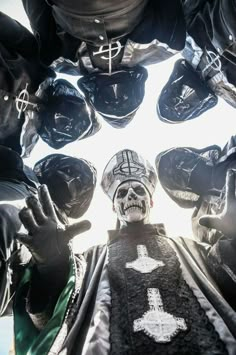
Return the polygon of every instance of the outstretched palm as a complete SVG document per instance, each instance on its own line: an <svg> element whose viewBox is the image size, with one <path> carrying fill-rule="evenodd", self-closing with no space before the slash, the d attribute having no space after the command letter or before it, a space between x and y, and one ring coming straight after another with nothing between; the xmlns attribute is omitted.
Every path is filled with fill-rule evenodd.
<svg viewBox="0 0 236 355"><path fill-rule="evenodd" d="M91 225L89 221L84 221L70 225L65 225L61 224L56 215L51 198L46 185L42 185L39 189L39 200L32 196L26 199L27 208L24 208L20 211L19 216L24 226L28 232L28 234L18 234L17 239L29 249L32 254L34 261L38 264L47 264L58 258L68 250L68 242L75 236L89 229Z"/></svg>

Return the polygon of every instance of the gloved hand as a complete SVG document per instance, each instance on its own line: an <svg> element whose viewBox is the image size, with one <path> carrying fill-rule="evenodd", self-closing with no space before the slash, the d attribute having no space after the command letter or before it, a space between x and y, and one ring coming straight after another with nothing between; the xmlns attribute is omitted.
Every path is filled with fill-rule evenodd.
<svg viewBox="0 0 236 355"><path fill-rule="evenodd" d="M225 205L223 210L220 214L213 216L202 216L199 220L199 224L200 224L208 228L215 229L222 232L226 237L230 238L236 242L236 195L235 191L236 179L236 170L228 170L226 177L226 198Z"/></svg>
<svg viewBox="0 0 236 355"><path fill-rule="evenodd" d="M61 224L56 215L51 198L46 185L41 185L39 189L39 200L33 196L28 197L26 201L28 208L24 208L20 211L19 216L22 223L27 230L28 234L17 233L17 239L29 249L35 262L39 266L46 266L50 264L55 263L69 253L68 242L75 236L91 228L91 225L89 221L84 221L72 224L73 225L65 225Z"/></svg>

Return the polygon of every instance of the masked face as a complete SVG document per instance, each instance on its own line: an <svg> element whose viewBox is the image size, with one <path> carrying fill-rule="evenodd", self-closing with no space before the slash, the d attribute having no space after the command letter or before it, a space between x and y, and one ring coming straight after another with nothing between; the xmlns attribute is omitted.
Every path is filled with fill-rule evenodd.
<svg viewBox="0 0 236 355"><path fill-rule="evenodd" d="M96 171L90 163L84 160L58 154L54 154L45 158L36 164L34 170L39 179L40 182L47 184L50 193L53 200L59 208L65 212L68 217L73 218L79 218L86 212L91 202L96 183Z"/></svg>
<svg viewBox="0 0 236 355"><path fill-rule="evenodd" d="M131 115L133 116L141 104L145 93L145 82L147 78L147 72L145 68L137 66L133 68L123 67L110 75L104 72L94 73L90 74L79 79L78 86L99 114L108 119L108 123L112 124L113 121L122 121L116 126L121 127L125 127L126 117Z"/></svg>
<svg viewBox="0 0 236 355"><path fill-rule="evenodd" d="M61 161L57 171L54 175L54 186L57 193L60 191L61 198L62 200L60 205L65 212L68 217L73 218L79 218L88 208L90 204L93 194L94 188L91 175L92 175L90 168L80 162L78 163L75 158L69 159L64 159L64 161ZM60 199L58 196L58 200Z"/></svg>
<svg viewBox="0 0 236 355"><path fill-rule="evenodd" d="M135 181L128 181L119 186L116 192L114 199L114 204L113 208L116 213L118 218L123 225L127 225L127 223L139 222L143 221L143 223L148 223L149 214L152 203L150 196L147 190L143 184L139 182Z"/></svg>
<svg viewBox="0 0 236 355"><path fill-rule="evenodd" d="M197 117L209 109L215 106L217 102L217 97L200 77L197 71L196 71L184 60L181 59L176 62L172 73L166 85L162 90L159 98L157 107L159 116L162 121L171 123L176 123L192 119Z"/></svg>

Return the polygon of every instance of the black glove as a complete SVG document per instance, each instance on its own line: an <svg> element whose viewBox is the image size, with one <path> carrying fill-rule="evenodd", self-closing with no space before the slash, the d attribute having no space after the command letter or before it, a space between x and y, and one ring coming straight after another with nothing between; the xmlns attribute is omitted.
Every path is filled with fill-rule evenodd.
<svg viewBox="0 0 236 355"><path fill-rule="evenodd" d="M65 225L61 224L56 215L51 198L45 184L39 187L39 200L33 196L28 197L26 201L28 208L24 208L20 211L19 216L22 223L27 230L29 234L17 234L17 239L29 249L36 264L41 267L56 263L64 257L65 255L68 256L69 252L68 242L75 236L89 229L91 225L89 221L84 221L69 225Z"/></svg>
<svg viewBox="0 0 236 355"><path fill-rule="evenodd" d="M208 228L215 229L222 232L226 237L230 238L234 241L236 246L236 196L235 192L236 178L236 170L228 170L226 177L226 198L225 205L223 210L220 214L213 216L203 216L199 219L199 223L204 226Z"/></svg>

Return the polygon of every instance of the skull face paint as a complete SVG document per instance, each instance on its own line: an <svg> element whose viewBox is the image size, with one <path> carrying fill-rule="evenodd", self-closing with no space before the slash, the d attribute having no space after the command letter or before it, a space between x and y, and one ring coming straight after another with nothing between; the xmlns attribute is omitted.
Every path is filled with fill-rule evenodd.
<svg viewBox="0 0 236 355"><path fill-rule="evenodd" d="M151 205L152 207L152 202L148 191L143 184L137 181L127 181L120 185L117 190L114 199L113 206L114 210L117 214L118 219L120 220L121 224L126 225L127 223L138 222L143 221L143 223L148 223L149 216Z"/></svg>

